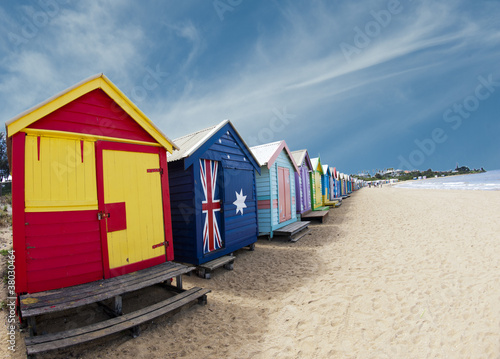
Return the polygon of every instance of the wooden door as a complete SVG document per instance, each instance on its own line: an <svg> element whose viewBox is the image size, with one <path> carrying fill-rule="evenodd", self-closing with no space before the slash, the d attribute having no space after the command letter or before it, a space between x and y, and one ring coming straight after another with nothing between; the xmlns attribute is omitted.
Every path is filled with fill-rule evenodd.
<svg viewBox="0 0 500 359"><path fill-rule="evenodd" d="M157 265L166 261L166 248L169 244L166 240L164 225L160 155L158 149L154 147L118 144L110 145L108 149L101 143L97 164L98 174L99 208L101 220L101 234L106 277L112 277Z"/></svg>
<svg viewBox="0 0 500 359"><path fill-rule="evenodd" d="M290 173L288 168L278 167L278 184L279 196L278 200L279 204L279 221L283 222L291 219L291 202L290 179Z"/></svg>

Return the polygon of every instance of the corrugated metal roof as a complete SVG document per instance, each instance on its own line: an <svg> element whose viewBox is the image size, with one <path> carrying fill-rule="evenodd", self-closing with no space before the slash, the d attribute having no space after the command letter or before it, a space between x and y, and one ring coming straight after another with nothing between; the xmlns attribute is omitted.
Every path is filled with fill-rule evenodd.
<svg viewBox="0 0 500 359"><path fill-rule="evenodd" d="M229 120L224 120L219 124L181 137L172 141L179 147L179 150L167 155L167 161L171 162L182 159L189 156L197 150L201 146L215 133L221 128L229 122Z"/></svg>
<svg viewBox="0 0 500 359"><path fill-rule="evenodd" d="M266 165L269 161L280 145L282 141L278 141L270 143L252 147L250 149L257 160L259 162L260 166Z"/></svg>
<svg viewBox="0 0 500 359"><path fill-rule="evenodd" d="M316 171L318 166L319 158L320 157L315 157L317 158L313 158L312 157L311 162L313 169L314 170Z"/></svg>
<svg viewBox="0 0 500 359"><path fill-rule="evenodd" d="M302 150L299 150L291 152L292 155L295 161L298 166L301 166L305 158L307 151L306 149Z"/></svg>

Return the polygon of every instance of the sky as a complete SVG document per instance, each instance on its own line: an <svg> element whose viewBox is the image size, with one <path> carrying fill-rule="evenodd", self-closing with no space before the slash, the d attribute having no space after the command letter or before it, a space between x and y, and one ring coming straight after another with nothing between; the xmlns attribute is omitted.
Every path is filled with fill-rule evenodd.
<svg viewBox="0 0 500 359"><path fill-rule="evenodd" d="M249 146L285 139L290 150L308 149L311 158L320 155L322 162L349 174L393 168L447 170L464 165L474 168L500 169L500 0L455 1L397 0L324 1L316 0L191 0L176 1L156 0L134 1L19 0L1 2L0 9L0 119L3 124L14 116L88 77L102 72L124 93L171 139L214 125L226 119L230 119Z"/></svg>

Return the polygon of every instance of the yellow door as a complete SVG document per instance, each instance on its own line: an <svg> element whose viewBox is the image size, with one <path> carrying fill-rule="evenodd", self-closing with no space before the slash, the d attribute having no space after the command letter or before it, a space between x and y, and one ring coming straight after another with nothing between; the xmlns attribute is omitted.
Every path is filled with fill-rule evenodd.
<svg viewBox="0 0 500 359"><path fill-rule="evenodd" d="M323 204L322 196L321 183L321 175L319 172L315 171L314 173L314 177L315 197L315 207L321 207Z"/></svg>
<svg viewBox="0 0 500 359"><path fill-rule="evenodd" d="M165 238L161 179L159 153L150 153L109 150L103 149L102 154L103 187L104 195L104 215L106 222L107 245L109 262L110 276L122 274L149 267L165 261Z"/></svg>

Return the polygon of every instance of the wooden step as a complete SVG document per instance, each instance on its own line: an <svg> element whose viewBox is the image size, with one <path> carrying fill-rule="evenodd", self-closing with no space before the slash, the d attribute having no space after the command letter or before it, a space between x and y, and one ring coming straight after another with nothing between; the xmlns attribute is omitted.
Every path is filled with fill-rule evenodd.
<svg viewBox="0 0 500 359"><path fill-rule="evenodd" d="M194 287L159 303L147 307L137 311L84 327L61 332L26 338L25 341L28 355L31 355L87 342L106 336L132 328L165 314L197 299L202 304L206 304L206 294L210 293L211 290Z"/></svg>
<svg viewBox="0 0 500 359"><path fill-rule="evenodd" d="M211 279L211 272L216 269L222 267L226 268L228 270L232 270L233 268L234 261L236 257L231 255L226 255L228 256L223 256L215 259L211 261L201 264L196 267L199 277L206 279Z"/></svg>
<svg viewBox="0 0 500 359"><path fill-rule="evenodd" d="M302 218L305 219L311 220L315 219L319 220L323 223L325 218L328 216L329 212L330 211L312 211L302 215Z"/></svg>
<svg viewBox="0 0 500 359"><path fill-rule="evenodd" d="M290 241L292 242L296 242L300 239L307 235L311 230L307 227L306 228L290 237Z"/></svg>
<svg viewBox="0 0 500 359"><path fill-rule="evenodd" d="M291 236L307 227L310 223L309 221L299 221L295 222L280 228L273 231L273 234L277 236L283 235L286 236Z"/></svg>

